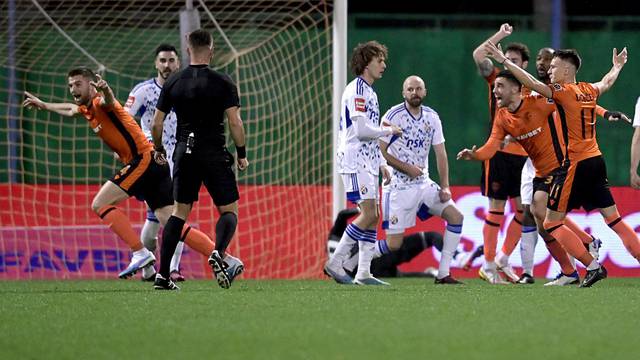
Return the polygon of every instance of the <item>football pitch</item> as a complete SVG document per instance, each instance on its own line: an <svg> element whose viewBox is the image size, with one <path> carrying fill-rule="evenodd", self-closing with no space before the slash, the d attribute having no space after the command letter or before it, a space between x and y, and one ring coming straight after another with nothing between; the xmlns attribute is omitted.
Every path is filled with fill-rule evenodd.
<svg viewBox="0 0 640 360"><path fill-rule="evenodd" d="M465 286L435 286L432 279L390 279L391 287L369 287L341 286L329 281L272 281L238 280L230 290L222 290L212 281L186 281L179 292L155 292L150 284L137 281L0 281L0 359L161 359L165 358L256 359L565 359L573 358L606 359L637 359L640 324L640 279L607 279L586 290L575 287L543 288L541 278L532 286L490 286L478 280L467 280Z"/></svg>

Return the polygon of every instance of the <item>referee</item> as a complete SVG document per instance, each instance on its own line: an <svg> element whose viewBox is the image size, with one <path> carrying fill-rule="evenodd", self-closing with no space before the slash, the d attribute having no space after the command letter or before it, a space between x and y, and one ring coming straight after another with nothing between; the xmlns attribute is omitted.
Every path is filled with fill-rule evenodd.
<svg viewBox="0 0 640 360"><path fill-rule="evenodd" d="M245 170L248 165L246 153L244 128L239 112L240 105L236 86L228 76L208 68L213 55L213 40L211 34L201 28L188 34L188 51L190 58L190 66L172 75L164 85L158 100L153 121L152 136L157 150L162 148L163 122L166 114L173 109L177 117L176 146L173 156L174 161L173 178L174 211L164 228L161 255L160 271L156 279L156 288L177 289L170 279L170 261L182 233L185 222L192 208L193 202L198 200L199 188L204 184L218 209L220 217L216 225L216 246L208 261L212 268L218 284L223 288L229 288L230 282L222 259L237 227L239 194L233 169L234 159L225 146L224 117L228 118L230 133L236 147L239 171Z"/></svg>

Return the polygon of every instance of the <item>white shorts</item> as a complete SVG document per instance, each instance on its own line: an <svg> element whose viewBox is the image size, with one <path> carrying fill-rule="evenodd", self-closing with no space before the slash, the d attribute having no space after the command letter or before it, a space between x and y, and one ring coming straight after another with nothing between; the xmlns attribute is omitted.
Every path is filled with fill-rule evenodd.
<svg viewBox="0 0 640 360"><path fill-rule="evenodd" d="M424 184L400 187L392 189L388 188L383 189L382 207L383 217L383 228L390 234L396 234L403 233L405 229L415 226L417 216L423 221L434 215L441 216L444 209L451 205L456 205L451 199L446 202L442 203L439 197L439 192L440 188L438 184L430 180Z"/></svg>
<svg viewBox="0 0 640 360"><path fill-rule="evenodd" d="M521 201L523 205L531 205L532 201L533 193L533 179L535 176L535 169L530 158L528 158L522 170L521 177L521 186L520 191Z"/></svg>
<svg viewBox="0 0 640 360"><path fill-rule="evenodd" d="M346 199L358 205L363 200L373 199L378 200L378 174L375 175L368 172L361 172L359 173L345 173L341 174L346 194Z"/></svg>

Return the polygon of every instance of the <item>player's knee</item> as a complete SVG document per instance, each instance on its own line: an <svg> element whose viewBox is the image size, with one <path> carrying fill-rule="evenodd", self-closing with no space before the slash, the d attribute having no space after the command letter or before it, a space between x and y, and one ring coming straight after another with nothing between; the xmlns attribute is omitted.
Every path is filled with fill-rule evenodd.
<svg viewBox="0 0 640 360"><path fill-rule="evenodd" d="M464 215L459 211L457 210L450 215L450 219L448 222L452 224L462 224L464 220Z"/></svg>

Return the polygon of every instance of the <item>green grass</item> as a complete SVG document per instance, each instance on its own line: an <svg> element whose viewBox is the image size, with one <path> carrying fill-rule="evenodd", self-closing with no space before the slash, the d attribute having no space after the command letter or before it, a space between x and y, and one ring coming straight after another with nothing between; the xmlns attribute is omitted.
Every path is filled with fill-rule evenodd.
<svg viewBox="0 0 640 360"><path fill-rule="evenodd" d="M210 281L186 281L179 292L158 292L137 281L48 281L0 282L0 359L133 359L137 358L284 359L560 359L577 358L600 359L636 359L640 325L640 279L607 279L590 289L566 288L543 288L540 281L532 286L490 286L473 279L460 287L436 287L430 279L391 279L393 286L385 288L368 288L338 285L328 281L238 281L226 292Z"/></svg>

